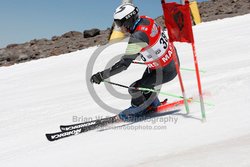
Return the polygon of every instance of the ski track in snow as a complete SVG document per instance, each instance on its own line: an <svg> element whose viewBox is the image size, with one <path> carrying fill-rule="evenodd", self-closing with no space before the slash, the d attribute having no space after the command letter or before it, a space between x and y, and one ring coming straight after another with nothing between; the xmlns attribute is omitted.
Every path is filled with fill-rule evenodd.
<svg viewBox="0 0 250 167"><path fill-rule="evenodd" d="M202 85L205 93L205 101L215 103L214 107L206 106L207 122L202 124L199 103L194 103L190 105L191 114L186 116L184 108L178 113L161 117L163 119L177 118L177 124L171 121L166 123L160 122L146 121L133 124L128 127L157 126L166 126L168 129L154 130L123 130L111 129L101 132L97 130L49 143L45 137L45 133L59 131L59 125L72 123L72 116L94 118L98 116L109 116L113 115L97 105L88 92L86 84L86 68L89 59L97 47L94 47L60 56L0 68L0 162L1 166L8 167L24 166L29 167L34 166L38 167L51 166L72 166L76 167L89 166L119 166L124 167L173 166L198 167L203 166L207 167L214 166L228 167L241 166L250 166L250 103L250 91L249 87L250 83L250 14L242 16L204 23L194 27L194 32L200 69L206 70L206 74L201 74ZM97 60L93 72L101 71L113 56L124 53L127 43L119 43L111 46L104 51ZM128 85L139 78L146 67L140 65L131 65L128 70L111 78L112 81ZM98 94L105 103L121 110L129 106L129 99L123 100L112 96L106 89L104 84L95 85ZM182 67L194 68L191 46L184 44L176 43ZM195 72L182 71L185 88L188 96L197 95ZM176 77L172 82L165 84L161 90L181 95L178 81ZM115 86L115 89L121 93L126 94L127 90ZM161 99L167 98L161 95ZM169 97L169 101L175 99Z"/></svg>

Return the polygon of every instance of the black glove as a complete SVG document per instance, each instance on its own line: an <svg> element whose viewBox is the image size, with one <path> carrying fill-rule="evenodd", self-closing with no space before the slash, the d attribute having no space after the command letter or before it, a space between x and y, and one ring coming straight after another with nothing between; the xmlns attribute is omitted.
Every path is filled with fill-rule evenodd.
<svg viewBox="0 0 250 167"><path fill-rule="evenodd" d="M93 85L93 83L100 84L104 79L101 72L99 72L95 74L90 78L90 81Z"/></svg>

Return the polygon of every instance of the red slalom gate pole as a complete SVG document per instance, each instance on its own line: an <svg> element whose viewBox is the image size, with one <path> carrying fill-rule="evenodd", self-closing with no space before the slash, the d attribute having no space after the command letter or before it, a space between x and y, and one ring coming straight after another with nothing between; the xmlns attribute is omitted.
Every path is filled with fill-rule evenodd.
<svg viewBox="0 0 250 167"><path fill-rule="evenodd" d="M191 110L189 110L188 99L187 99L185 91L183 82L182 77L180 71L180 69L176 55L177 54L174 48L174 47L173 43L171 43L173 46L172 45L173 49L173 57L175 64L176 69L179 81L182 93L182 95L184 100L185 108L188 115L190 111Z"/></svg>
<svg viewBox="0 0 250 167"><path fill-rule="evenodd" d="M161 0L162 5L165 18L165 24L168 29L169 39L172 42L184 42L191 43L192 45L193 55L197 80L198 84L199 93L201 109L202 119L204 122L206 119L205 110L203 97L200 78L198 64L194 39L192 26L191 21L189 4L189 0L185 0L185 4L181 5L174 2L169 3L165 3L165 0ZM183 94L183 98L185 94L185 93L181 78L179 69L177 69L178 74Z"/></svg>
<svg viewBox="0 0 250 167"><path fill-rule="evenodd" d="M196 54L196 50L194 42L192 44L193 55L195 67L196 72L196 76L197 80L199 93L200 103L201 108L202 120L205 121L206 121L206 117L204 103L202 89L201 84L199 71L198 62Z"/></svg>

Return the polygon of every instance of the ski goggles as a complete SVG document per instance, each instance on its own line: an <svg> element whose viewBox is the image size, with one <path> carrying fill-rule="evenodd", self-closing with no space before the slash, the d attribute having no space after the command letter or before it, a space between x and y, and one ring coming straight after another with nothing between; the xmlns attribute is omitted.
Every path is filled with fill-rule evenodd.
<svg viewBox="0 0 250 167"><path fill-rule="evenodd" d="M114 21L115 23L118 27L122 27L125 20L122 19L122 20L115 19Z"/></svg>

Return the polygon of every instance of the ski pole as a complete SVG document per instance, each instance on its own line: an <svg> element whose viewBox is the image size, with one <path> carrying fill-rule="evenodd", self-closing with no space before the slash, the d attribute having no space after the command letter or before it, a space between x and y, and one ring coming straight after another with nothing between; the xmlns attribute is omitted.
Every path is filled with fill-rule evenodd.
<svg viewBox="0 0 250 167"><path fill-rule="evenodd" d="M104 80L103 82L105 82L113 85L118 86L129 89L139 90L142 91L146 91L158 93L163 95L179 98L184 98L181 96L169 93L163 92L162 91L148 88L138 87L131 87L124 85L108 81Z"/></svg>
<svg viewBox="0 0 250 167"><path fill-rule="evenodd" d="M125 88L129 89L133 89L143 91L148 91L158 93L163 95L177 98L182 99L183 99L183 96L181 96L165 92L159 91L161 90L156 90L148 88L138 87L131 87L124 85L116 83L109 81L104 80L103 82L109 83L109 84ZM209 106L214 106L214 104L206 102L203 103ZM201 101L193 99L192 101L197 103L201 103L199 102Z"/></svg>
<svg viewBox="0 0 250 167"><path fill-rule="evenodd" d="M180 68L180 70L185 71L195 71L195 69L189 68ZM145 65L145 63L141 61L133 61L132 63L136 64ZM199 70L200 73L206 73L206 71L204 70Z"/></svg>
<svg viewBox="0 0 250 167"><path fill-rule="evenodd" d="M135 87L131 87L124 85L112 82L104 80L103 82L109 83L109 84L121 87L129 89L129 88L132 89L137 89Z"/></svg>

